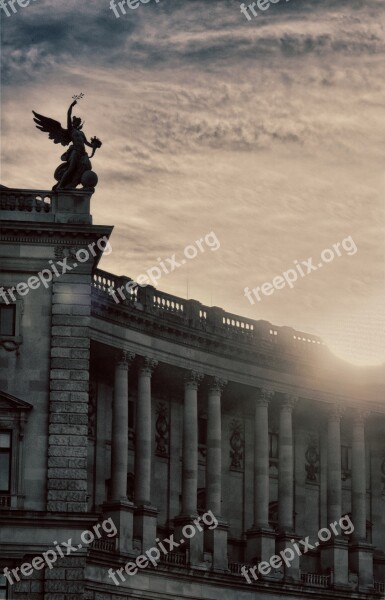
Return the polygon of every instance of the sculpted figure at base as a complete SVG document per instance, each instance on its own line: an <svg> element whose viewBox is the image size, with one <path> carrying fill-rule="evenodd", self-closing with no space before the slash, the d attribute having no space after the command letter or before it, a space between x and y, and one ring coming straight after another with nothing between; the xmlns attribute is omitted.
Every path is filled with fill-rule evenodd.
<svg viewBox="0 0 385 600"><path fill-rule="evenodd" d="M71 144L65 153L61 156L61 160L65 161L56 168L54 176L58 183L51 188L55 190L76 188L79 184L83 184L83 189L94 190L98 180L96 173L92 171L92 167L90 159L94 156L96 149L100 148L102 144L98 138L94 137L89 142L82 130L83 126L80 118L72 115L73 107L77 104L77 100L83 97L83 94L78 96L74 96L74 100L70 106L67 113L67 129L62 128L61 124L57 121L39 114L32 110L34 117L34 121L38 129L49 134L49 138L53 140L55 144L61 143L64 146ZM85 146L92 148L92 153L89 157L86 151Z"/></svg>

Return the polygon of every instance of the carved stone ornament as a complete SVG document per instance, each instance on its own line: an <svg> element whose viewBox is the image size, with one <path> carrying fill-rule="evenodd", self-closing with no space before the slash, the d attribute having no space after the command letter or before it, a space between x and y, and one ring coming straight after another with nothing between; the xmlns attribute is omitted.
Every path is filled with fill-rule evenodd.
<svg viewBox="0 0 385 600"><path fill-rule="evenodd" d="M88 438L96 438L96 425L97 403L97 385L95 381L90 381L89 388L89 392L88 415Z"/></svg>
<svg viewBox="0 0 385 600"><path fill-rule="evenodd" d="M242 471L243 470L244 464L244 445L243 422L239 419L233 419L230 424L230 457L231 461L230 465L230 469Z"/></svg>
<svg viewBox="0 0 385 600"><path fill-rule="evenodd" d="M318 482L319 467L319 446L318 437L314 434L310 434L308 438L308 442L307 447L305 454L306 464L305 463L306 474L306 478L308 482L314 483Z"/></svg>
<svg viewBox="0 0 385 600"><path fill-rule="evenodd" d="M141 374L147 376L151 376L153 372L158 365L158 361L155 360L147 357L141 357L139 370Z"/></svg>
<svg viewBox="0 0 385 600"><path fill-rule="evenodd" d="M194 371L188 371L190 372L186 373L184 381L185 381L185 386L188 388L197 390L204 376L202 376L204 375Z"/></svg>
<svg viewBox="0 0 385 600"><path fill-rule="evenodd" d="M156 413L157 417L155 426L156 432L155 438L156 444L156 453L162 456L167 456L169 453L169 427L168 412L168 408L166 404L162 402L158 402L156 409Z"/></svg>
<svg viewBox="0 0 385 600"><path fill-rule="evenodd" d="M214 377L210 380L209 387L209 391L212 392L221 394L223 390L227 384L227 380L222 379L218 377Z"/></svg>

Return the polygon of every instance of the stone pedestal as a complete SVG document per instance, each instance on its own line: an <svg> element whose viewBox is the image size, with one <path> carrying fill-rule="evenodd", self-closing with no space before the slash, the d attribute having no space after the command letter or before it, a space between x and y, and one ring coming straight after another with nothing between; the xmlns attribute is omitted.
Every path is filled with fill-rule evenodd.
<svg viewBox="0 0 385 600"><path fill-rule="evenodd" d="M374 586L373 567L373 545L363 542L359 542L352 545L350 549L349 558L349 566L351 571L357 573L358 579L359 591L368 591L373 590Z"/></svg>
<svg viewBox="0 0 385 600"><path fill-rule="evenodd" d="M269 561L271 557L275 554L275 532L268 528L263 528L255 529L253 528L246 532L247 539L245 561L248 563L252 563L264 561Z"/></svg>
<svg viewBox="0 0 385 600"><path fill-rule="evenodd" d="M66 223L70 222L90 224L92 223L92 218L90 214L90 200L93 193L89 191L77 190L72 189L70 190L62 190L55 193L52 197L52 208L55 215L55 222Z"/></svg>
<svg viewBox="0 0 385 600"><path fill-rule="evenodd" d="M218 526L214 529L206 529L204 534L205 542L205 548L212 553L212 569L219 572L228 570L228 550L227 546L228 530L228 524L224 521L218 521Z"/></svg>
<svg viewBox="0 0 385 600"><path fill-rule="evenodd" d="M134 506L128 499L127 501L113 502L108 502L103 505L103 515L106 520L111 517L117 529L117 549L120 553L127 554L133 554L133 516Z"/></svg>
<svg viewBox="0 0 385 600"><path fill-rule="evenodd" d="M174 519L174 538L177 543L181 542L183 545L178 548L178 552L183 552L185 548L187 559L187 564L190 566L200 566L203 562L204 535L203 522L201 525L202 530L201 532L195 523L194 525L194 520L198 518L198 514L195 515L179 516ZM190 536L194 527L195 532L194 534L189 540L183 532L183 528L187 525L189 525L188 532Z"/></svg>
<svg viewBox="0 0 385 600"><path fill-rule="evenodd" d="M134 513L134 538L140 538L142 542L142 552L148 550L155 545L155 539L157 536L157 523L158 509L150 505L141 505L143 506L136 507Z"/></svg>
<svg viewBox="0 0 385 600"><path fill-rule="evenodd" d="M348 577L349 573L348 554L348 544L347 540L340 538L334 538L329 542L321 545L321 567L322 571L328 573L333 570L333 579L334 587L339 588L337 587L345 588L349 587L349 581Z"/></svg>
<svg viewBox="0 0 385 600"><path fill-rule="evenodd" d="M288 582L300 582L300 560L295 548L293 541L296 542L299 540L299 536L296 536L291 533L282 532L278 536L276 542L276 554L283 552L289 564L283 562L284 580Z"/></svg>

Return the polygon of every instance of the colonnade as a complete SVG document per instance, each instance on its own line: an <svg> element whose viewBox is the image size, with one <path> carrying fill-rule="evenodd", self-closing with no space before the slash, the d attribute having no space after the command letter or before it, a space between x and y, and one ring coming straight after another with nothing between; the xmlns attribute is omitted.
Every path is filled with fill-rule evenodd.
<svg viewBox="0 0 385 600"><path fill-rule="evenodd" d="M278 533L269 527L269 405L275 393L272 389L255 390L254 443L254 478L253 527L247 532L246 561L267 560L278 551L292 545L295 534L294 511L294 462L293 411L298 398L288 394L281 394L279 406L278 511ZM222 478L221 450L222 446L221 399L223 390L227 382L216 377L209 377L207 411L206 499L206 509L211 510L219 521L218 529L195 536L188 543L190 563L199 563L203 558L203 536L213 552L215 568L225 570L227 566L227 525L221 516ZM151 504L151 464L153 455L151 421L151 380L157 361L141 357L138 372L138 398L136 414L135 459L134 535L143 539L143 545L152 543L156 536L157 509ZM192 524L197 515L198 467L198 388L203 378L202 374L192 371L186 372L184 383L182 456L182 491L181 514L174 519L176 534L187 524ZM355 410L352 437L352 521L354 525L352 561L362 580L369 585L372 578L372 549L366 542L366 471L365 448L365 414ZM127 399L129 362L133 357L125 353L116 365L112 425L111 503L126 503L127 460L128 454L128 418ZM327 524L338 522L342 516L341 449L341 420L343 412L339 405L331 405L328 417L327 444ZM324 571L333 570L336 584L343 586L348 583L348 558L347 541L338 536L321 548L321 563ZM299 578L299 563L291 565L290 578Z"/></svg>

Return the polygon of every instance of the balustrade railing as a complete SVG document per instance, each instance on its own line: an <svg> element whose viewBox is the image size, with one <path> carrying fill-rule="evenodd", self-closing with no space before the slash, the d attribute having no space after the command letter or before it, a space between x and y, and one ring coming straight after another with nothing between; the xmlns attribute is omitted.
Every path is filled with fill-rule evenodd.
<svg viewBox="0 0 385 600"><path fill-rule="evenodd" d="M316 586L321 587L329 587L331 582L331 575L318 574L312 573L301 573L301 580L308 585Z"/></svg>
<svg viewBox="0 0 385 600"><path fill-rule="evenodd" d="M374 588L376 592L381 594L385 594L385 582L374 581Z"/></svg>
<svg viewBox="0 0 385 600"><path fill-rule="evenodd" d="M186 300L161 291L151 286L137 286L133 289L128 284L133 281L128 278L114 275L97 268L93 277L93 287L100 293L106 296L117 305L129 303L139 309L150 314L177 317L179 322L193 329L195 328L218 335L232 336L234 340L242 343L253 344L258 340L258 348L262 353L276 350L294 355L307 356L310 347L315 350L324 347L323 342L316 336L303 333L287 327L274 327L266 321L257 321L227 312L217 307L208 307L194 300ZM123 292L118 292L119 287Z"/></svg>
<svg viewBox="0 0 385 600"><path fill-rule="evenodd" d="M117 541L117 537L112 540L100 539L96 539L91 543L91 547L94 549L98 549L107 552L114 552L117 546L116 547Z"/></svg>
<svg viewBox="0 0 385 600"><path fill-rule="evenodd" d="M169 554L163 555L160 561L161 563L165 563L179 566L183 566L187 564L186 554L173 552L170 552Z"/></svg>
<svg viewBox="0 0 385 600"><path fill-rule="evenodd" d="M153 302L153 306L161 310L181 316L184 316L184 304L182 299L157 290L154 293Z"/></svg>
<svg viewBox="0 0 385 600"><path fill-rule="evenodd" d="M0 211L6 211L39 212L47 213L52 211L52 199L55 193L55 192L43 190L28 190L0 188Z"/></svg>
<svg viewBox="0 0 385 600"><path fill-rule="evenodd" d="M130 278L117 276L97 268L94 274L92 285L98 291L107 295L117 304L129 300L136 301L138 294L138 287L128 286L126 284L132 281Z"/></svg>
<svg viewBox="0 0 385 600"><path fill-rule="evenodd" d="M242 575L242 568L245 567L248 569L253 566L251 565L246 565L243 563L233 562L229 562L228 565L229 571L233 574L238 575Z"/></svg>
<svg viewBox="0 0 385 600"><path fill-rule="evenodd" d="M3 508L9 508L11 505L11 496L9 495L0 495L0 509Z"/></svg>

